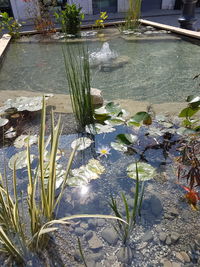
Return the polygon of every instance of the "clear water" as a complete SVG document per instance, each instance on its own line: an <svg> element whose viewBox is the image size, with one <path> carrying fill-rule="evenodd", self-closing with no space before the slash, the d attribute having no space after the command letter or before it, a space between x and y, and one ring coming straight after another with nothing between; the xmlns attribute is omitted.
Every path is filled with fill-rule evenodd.
<svg viewBox="0 0 200 267"><path fill-rule="evenodd" d="M185 261L182 265L175 265L180 263L177 252L185 252L189 255L191 266L199 267L200 261L200 241L197 245L200 219L198 211L193 211L183 197L186 192L177 183L176 170L173 166L173 156L177 155L176 144L169 151L170 157L165 158L162 148L148 148L144 154L146 161L157 169L158 174L155 178L145 182L145 191L141 214L131 236L130 242L131 256L128 262L123 264L118 254L123 245L119 239L111 245L103 238L102 232L106 229L112 227L110 222L95 220L81 220L74 225L62 229L55 234L55 242L58 246L52 249L57 249L64 263L56 266L80 266L69 254L73 256L77 248L77 235L80 236L82 245L88 266L140 267L163 266L163 262L167 260L174 262L174 266L187 266ZM182 40L152 42L152 41L127 42L121 38L109 41L110 48L122 56L130 57L130 63L121 68L108 72L104 72L92 68L92 86L102 89L106 98L111 99L123 98L138 100L146 100L154 102L182 101L188 94L194 94L198 92L198 81L193 81L192 77L199 72L200 66L198 59L200 50L199 46ZM90 158L98 158L105 169L104 173L97 179L90 182L87 186L87 191L83 192L81 187L67 187L59 210L58 217L74 214L95 213L112 214L108 204L111 193L117 200L124 216L125 210L119 195L123 192L128 200L129 206L132 206L135 187L135 181L127 176L126 168L139 156L134 154L127 154L111 149L108 157L98 157L97 151L99 147L105 145L111 148L110 143L114 141L117 134L124 133L138 134L139 140L137 150L144 150L146 146L152 143L152 137L145 134L152 126L135 129L124 126L116 126L115 132L93 136L94 142L90 148L77 154L73 167L75 168L87 163ZM0 90L21 90L40 91L56 93L67 93L67 87L61 45L43 44L26 44L12 43L0 72ZM59 147L63 150L64 155L60 162L65 167L71 151L71 143L78 135L61 135ZM8 160L19 150L12 146L0 148L0 161ZM17 171L18 179L18 189L26 191L27 183L27 172L25 168ZM91 231L96 234L102 245L102 248L92 249L88 236ZM102 46L102 42L88 44L91 52L98 51ZM162 242L159 236L164 233L172 243ZM30 152L36 153L38 147L34 144ZM172 237L175 232L180 238L174 242ZM4 165L0 163L0 172L4 172ZM157 142L163 142L163 137L158 137ZM8 168L8 176L11 177L12 173ZM181 182L186 185L184 178Z"/></svg>
<svg viewBox="0 0 200 267"><path fill-rule="evenodd" d="M187 95L198 93L199 89L198 81L192 79L195 75L199 73L200 65L199 57L200 51L200 46L180 39L171 40L147 41L128 42L121 38L117 38L109 41L110 48L121 56L128 56L130 62L122 67L108 72L104 72L97 69L91 70L92 82L92 87L102 89L105 99L128 99L145 101L146 100L152 103L183 101ZM68 93L67 84L62 54L61 44L18 43L12 43L6 56L2 67L0 71L0 90L23 90L38 91L56 93ZM102 46L103 42L91 42L87 44L91 53L100 50Z"/></svg>

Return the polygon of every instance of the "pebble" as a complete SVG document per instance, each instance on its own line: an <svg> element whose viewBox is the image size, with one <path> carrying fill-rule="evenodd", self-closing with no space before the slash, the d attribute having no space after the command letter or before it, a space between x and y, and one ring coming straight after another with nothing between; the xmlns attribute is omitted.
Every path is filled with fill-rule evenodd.
<svg viewBox="0 0 200 267"><path fill-rule="evenodd" d="M86 223L81 223L80 226L81 227L84 229L88 229L88 224Z"/></svg>
<svg viewBox="0 0 200 267"><path fill-rule="evenodd" d="M143 235L142 240L143 242L147 242L152 240L153 239L153 235L152 235L151 231L148 231Z"/></svg>
<svg viewBox="0 0 200 267"><path fill-rule="evenodd" d="M88 241L89 245L89 248L93 250L98 250L102 248L103 247L103 243L102 242L98 237L94 231L92 238Z"/></svg>
<svg viewBox="0 0 200 267"><path fill-rule="evenodd" d="M196 240L199 246L200 246L200 234L197 234L196 236Z"/></svg>
<svg viewBox="0 0 200 267"><path fill-rule="evenodd" d="M172 263L172 267L182 267L181 263L173 262Z"/></svg>
<svg viewBox="0 0 200 267"><path fill-rule="evenodd" d="M89 230L85 235L85 239L88 240L92 238L94 232L91 230Z"/></svg>
<svg viewBox="0 0 200 267"><path fill-rule="evenodd" d="M104 255L102 252L97 252L99 253L93 253L87 256L86 258L86 262L91 261L98 262L96 261L101 261L103 259ZM89 264L88 266L90 266Z"/></svg>
<svg viewBox="0 0 200 267"><path fill-rule="evenodd" d="M84 235L86 231L82 228L81 227L77 227L76 229L75 227L75 233L80 236Z"/></svg>
<svg viewBox="0 0 200 267"><path fill-rule="evenodd" d="M176 243L180 237L180 235L178 233L174 232L172 232L171 235L171 239L172 243Z"/></svg>
<svg viewBox="0 0 200 267"><path fill-rule="evenodd" d="M160 232L159 234L159 238L161 242L165 242L166 238L167 238L167 234L164 232Z"/></svg>
<svg viewBox="0 0 200 267"><path fill-rule="evenodd" d="M125 264L129 264L132 260L133 255L132 250L128 247L121 247L116 254L119 261Z"/></svg>
<svg viewBox="0 0 200 267"><path fill-rule="evenodd" d="M111 245L115 245L116 244L118 240L118 236L116 232L115 232L113 228L107 228L103 230L101 234L103 238L107 243Z"/></svg>
<svg viewBox="0 0 200 267"><path fill-rule="evenodd" d="M175 255L177 259L183 263L184 263L184 259L181 254L180 252L176 252Z"/></svg>
<svg viewBox="0 0 200 267"><path fill-rule="evenodd" d="M161 202L157 197L153 196L150 198L151 210L152 212L156 217L160 215L161 214L163 209L162 206Z"/></svg>
<svg viewBox="0 0 200 267"><path fill-rule="evenodd" d="M180 253L181 255L184 260L184 262L189 263L190 262L190 258L188 254L186 252L182 251Z"/></svg>
<svg viewBox="0 0 200 267"><path fill-rule="evenodd" d="M173 207L169 209L168 212L170 215L174 216L178 216L179 215L179 211L174 207Z"/></svg>
<svg viewBox="0 0 200 267"><path fill-rule="evenodd" d="M168 245L171 245L172 243L170 236L167 236L165 243Z"/></svg>
<svg viewBox="0 0 200 267"><path fill-rule="evenodd" d="M168 260L167 260L163 262L163 267L172 267L172 263Z"/></svg>
<svg viewBox="0 0 200 267"><path fill-rule="evenodd" d="M88 222L89 227L91 228L95 228L97 226L97 222L96 219L89 219Z"/></svg>
<svg viewBox="0 0 200 267"><path fill-rule="evenodd" d="M105 225L105 220L103 219L97 219L97 226L101 227Z"/></svg>

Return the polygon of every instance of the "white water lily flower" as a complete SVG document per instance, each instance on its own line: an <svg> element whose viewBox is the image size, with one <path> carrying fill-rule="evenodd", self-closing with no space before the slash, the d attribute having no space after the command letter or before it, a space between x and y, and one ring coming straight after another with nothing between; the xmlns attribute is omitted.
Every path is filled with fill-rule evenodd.
<svg viewBox="0 0 200 267"><path fill-rule="evenodd" d="M110 151L112 149L107 146L103 146L97 149L97 153L101 155L99 157L105 156L107 159L107 156L111 154Z"/></svg>

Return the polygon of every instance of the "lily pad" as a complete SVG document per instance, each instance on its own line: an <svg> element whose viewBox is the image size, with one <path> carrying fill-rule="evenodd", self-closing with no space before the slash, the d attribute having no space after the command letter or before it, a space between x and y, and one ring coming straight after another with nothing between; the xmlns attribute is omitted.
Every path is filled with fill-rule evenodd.
<svg viewBox="0 0 200 267"><path fill-rule="evenodd" d="M112 148L118 151L123 152L127 152L128 150L127 146L121 143L117 142L111 142L110 144Z"/></svg>
<svg viewBox="0 0 200 267"><path fill-rule="evenodd" d="M91 134L96 134L109 133L114 131L117 130L110 125L104 125L97 123L93 126L94 125L87 125L85 129L86 131L87 132Z"/></svg>
<svg viewBox="0 0 200 267"><path fill-rule="evenodd" d="M125 123L126 122L125 119L124 119L120 117L112 117L107 120L103 122L107 124L107 125L111 124L112 125L120 125Z"/></svg>
<svg viewBox="0 0 200 267"><path fill-rule="evenodd" d="M10 127L5 133L5 138L11 139L15 137L16 137L17 133L13 127Z"/></svg>
<svg viewBox="0 0 200 267"><path fill-rule="evenodd" d="M2 118L0 116L0 127L2 127L6 125L9 121L8 119Z"/></svg>
<svg viewBox="0 0 200 267"><path fill-rule="evenodd" d="M17 148L21 148L25 146L26 147L29 142L30 147L33 144L37 143L38 139L37 135L32 136L30 135L31 136L27 135L22 135L18 137L17 137L14 143L14 146Z"/></svg>
<svg viewBox="0 0 200 267"><path fill-rule="evenodd" d="M21 169L27 166L27 151L22 151L20 152L19 152L13 155L10 159L8 163L9 168L13 170L14 168L14 163L15 165L16 170ZM34 159L34 155L30 155L30 161L32 162Z"/></svg>
<svg viewBox="0 0 200 267"><path fill-rule="evenodd" d="M8 100L4 102L4 110L5 110L9 108L16 108L18 112L19 111L25 111L25 110L33 112L33 111L37 111L42 109L42 103L43 97L41 96L37 96L39 97L18 97L14 99L8 99ZM44 96L47 99L54 95L49 94Z"/></svg>
<svg viewBox="0 0 200 267"><path fill-rule="evenodd" d="M152 166L148 164L143 162L139 162L137 165L138 169L139 180L144 181L148 180L153 179L156 174L156 170ZM134 162L127 167L127 173L128 177L133 178L131 179L136 179L136 165Z"/></svg>
<svg viewBox="0 0 200 267"><path fill-rule="evenodd" d="M56 164L56 189L58 189L62 184L65 177L66 172L61 164ZM49 162L44 162L44 182L46 187L48 185L48 181L50 173ZM40 171L38 171L38 175L40 178ZM36 173L36 169L35 168L34 173Z"/></svg>
<svg viewBox="0 0 200 267"><path fill-rule="evenodd" d="M84 185L88 184L91 180L99 178L99 177L105 170L104 166L97 160L95 159L90 159L87 165L84 165L79 168L71 170L71 175L68 179L68 185L71 186L77 186Z"/></svg>
<svg viewBox="0 0 200 267"><path fill-rule="evenodd" d="M71 144L72 149L75 149L73 148L77 147L77 150L80 151L85 149L89 147L94 141L86 137L81 137L79 138L74 140Z"/></svg>

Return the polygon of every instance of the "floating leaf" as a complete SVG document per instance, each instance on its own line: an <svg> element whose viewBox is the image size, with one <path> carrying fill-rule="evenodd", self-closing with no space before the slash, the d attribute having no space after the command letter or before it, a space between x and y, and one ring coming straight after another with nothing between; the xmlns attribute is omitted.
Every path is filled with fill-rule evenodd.
<svg viewBox="0 0 200 267"><path fill-rule="evenodd" d="M188 108L185 108L180 112L179 117L191 117L199 111L199 108L198 107L194 108L190 107L186 107Z"/></svg>
<svg viewBox="0 0 200 267"><path fill-rule="evenodd" d="M97 123L93 126L94 125L87 125L85 129L86 131L87 132L91 134L96 134L109 133L114 131L117 130L110 125L104 125Z"/></svg>
<svg viewBox="0 0 200 267"><path fill-rule="evenodd" d="M14 168L14 163L15 165L16 170L21 169L27 166L27 151L22 151L20 152L19 152L13 155L10 159L8 163L9 168L13 170ZM30 155L30 161L32 162L34 159L34 155Z"/></svg>
<svg viewBox="0 0 200 267"><path fill-rule="evenodd" d="M110 103L106 104L105 108L108 112L109 114L117 116L122 115L122 109L119 104L117 104L113 102L108 102Z"/></svg>
<svg viewBox="0 0 200 267"><path fill-rule="evenodd" d="M20 135L22 136L18 136L15 141L14 144L15 147L18 148L22 148L24 146L26 147L29 142L30 147L33 144L37 143L38 139L37 135L33 135L35 136L31 135L30 136L28 135Z"/></svg>
<svg viewBox="0 0 200 267"><path fill-rule="evenodd" d="M5 138L9 138L10 139L16 137L17 133L13 127L10 127L5 133Z"/></svg>
<svg viewBox="0 0 200 267"><path fill-rule="evenodd" d="M31 111L37 111L42 109L42 102L43 96L39 96L37 97L18 97L14 99L9 99L6 101L4 103L5 106L3 107L5 112L8 108L16 108L18 112L19 111L26 111L24 110ZM52 94L48 94L44 96L47 99L52 96L53 96Z"/></svg>
<svg viewBox="0 0 200 267"><path fill-rule="evenodd" d="M131 117L129 121L128 122L127 121L128 125L132 125L130 124L138 126L138 123L139 125L142 121L144 123L142 124L148 125L152 124L152 119L149 113L142 111L144 112L139 112L135 114L135 115Z"/></svg>
<svg viewBox="0 0 200 267"><path fill-rule="evenodd" d="M81 137L79 138L74 140L71 144L72 149L75 149L73 148L77 147L77 150L80 151L85 149L89 147L94 141L86 137Z"/></svg>
<svg viewBox="0 0 200 267"><path fill-rule="evenodd" d="M128 149L127 146L121 143L117 142L111 142L111 144L110 144L112 148L118 151L123 152L127 152Z"/></svg>
<svg viewBox="0 0 200 267"><path fill-rule="evenodd" d="M125 119L124 119L120 117L112 117L107 120L103 122L106 124L117 125L125 124L123 123L125 123Z"/></svg>
<svg viewBox="0 0 200 267"><path fill-rule="evenodd" d="M117 142L121 143L125 145L130 145L134 143L138 140L138 137L136 135L130 134L120 134L116 136L116 138Z"/></svg>
<svg viewBox="0 0 200 267"><path fill-rule="evenodd" d="M154 168L150 165L146 163L140 162L138 163L137 164L138 172L139 176L139 180L143 181L144 180L149 180L153 178L156 174L155 168ZM135 179L136 179L136 165L134 162L127 167L127 173L128 177Z"/></svg>
<svg viewBox="0 0 200 267"><path fill-rule="evenodd" d="M8 119L2 118L0 116L0 127L2 127L6 125L9 121Z"/></svg>
<svg viewBox="0 0 200 267"><path fill-rule="evenodd" d="M87 162L89 163L86 165L81 166L80 168L74 169L71 171L71 175L68 179L68 185L72 186L76 186L85 185L91 181L93 179L97 179L105 170L104 166L97 160L95 159L91 159Z"/></svg>

